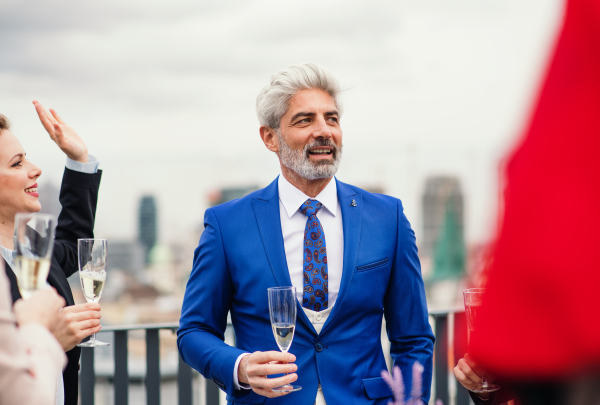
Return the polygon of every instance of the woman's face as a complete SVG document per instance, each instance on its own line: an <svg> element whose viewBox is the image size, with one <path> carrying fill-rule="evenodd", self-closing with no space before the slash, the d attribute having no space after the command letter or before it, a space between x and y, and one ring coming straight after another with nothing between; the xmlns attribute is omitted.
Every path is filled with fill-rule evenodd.
<svg viewBox="0 0 600 405"><path fill-rule="evenodd" d="M14 215L19 212L40 212L41 206L38 200L39 195L37 192L37 178L41 175L41 171L37 166L26 160L25 151L15 136L9 130L2 130L0 133L0 220L14 220Z"/></svg>

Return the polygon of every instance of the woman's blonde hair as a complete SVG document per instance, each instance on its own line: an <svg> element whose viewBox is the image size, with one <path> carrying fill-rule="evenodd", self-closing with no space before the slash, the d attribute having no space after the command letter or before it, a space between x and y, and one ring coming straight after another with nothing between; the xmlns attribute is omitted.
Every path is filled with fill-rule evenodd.
<svg viewBox="0 0 600 405"><path fill-rule="evenodd" d="M10 123L7 117L1 114L0 115L0 131L4 130L8 130L10 127Z"/></svg>

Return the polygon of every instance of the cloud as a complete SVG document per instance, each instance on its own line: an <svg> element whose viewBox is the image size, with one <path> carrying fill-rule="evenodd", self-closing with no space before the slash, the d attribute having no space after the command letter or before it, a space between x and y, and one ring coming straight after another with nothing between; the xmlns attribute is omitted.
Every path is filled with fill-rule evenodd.
<svg viewBox="0 0 600 405"><path fill-rule="evenodd" d="M560 0L475 0L327 1L308 0L301 2L262 0L209 1L191 0L109 0L98 2L71 0L42 1L2 0L0 8L0 112L8 115L29 153L37 157L47 177L60 178L63 159L58 151L51 150L29 103L35 98L55 108L78 130L105 167L98 223L101 231L127 235L133 228L137 195L154 189L161 199L166 218L195 222L201 220L205 192L219 184L266 183L277 174L277 163L259 142L254 106L255 96L273 72L294 63L313 61L328 67L345 84L356 85L342 97L346 111L342 121L346 146L341 175L350 182L383 184L388 192L404 198L407 209L418 213L420 180L429 173L446 171L460 174L470 186L473 207L488 207L494 198L495 159L522 121L559 14ZM483 235L482 208L474 208L478 216L470 218L470 235ZM481 157L475 169L464 162L469 152Z"/></svg>

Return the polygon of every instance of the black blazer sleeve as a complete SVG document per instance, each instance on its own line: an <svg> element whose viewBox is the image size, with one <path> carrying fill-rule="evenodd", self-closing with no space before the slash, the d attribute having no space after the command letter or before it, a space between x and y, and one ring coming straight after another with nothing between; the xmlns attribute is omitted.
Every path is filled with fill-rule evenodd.
<svg viewBox="0 0 600 405"><path fill-rule="evenodd" d="M59 198L62 208L58 221L53 256L58 262L67 277L78 271L77 254L77 238L94 238L94 225L98 193L102 172L100 171L94 174L88 174L75 171L65 168Z"/></svg>

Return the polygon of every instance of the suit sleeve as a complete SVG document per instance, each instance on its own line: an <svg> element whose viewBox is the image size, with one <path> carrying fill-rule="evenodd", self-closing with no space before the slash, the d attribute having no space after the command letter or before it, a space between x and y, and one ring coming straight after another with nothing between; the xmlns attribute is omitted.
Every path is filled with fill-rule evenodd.
<svg viewBox="0 0 600 405"><path fill-rule="evenodd" d="M388 336L391 346L390 350L393 363L401 368L403 380L406 387L412 387L412 365L417 361L425 368L422 375L423 399L424 403L428 403L430 395L432 377L434 336L429 321L423 281L420 269L420 263L417 252L415 235L405 215L400 201L398 199L398 225L397 248L389 283L385 298L384 311Z"/></svg>
<svg viewBox="0 0 600 405"><path fill-rule="evenodd" d="M78 270L77 257L77 238L94 238L94 225L99 186L101 177L101 170L94 174L83 173L65 168L59 198L62 208L59 216L53 257L58 261L67 278Z"/></svg>
<svg viewBox="0 0 600 405"><path fill-rule="evenodd" d="M224 343L224 334L227 324L227 318L232 302L233 288L226 260L222 237L217 218L210 208L205 214L205 228L194 256L193 268L186 289L178 333L178 349L183 360L189 365L200 372L206 379L211 379L224 391L231 396L234 392L233 373L236 360L244 351L228 345Z"/></svg>
<svg viewBox="0 0 600 405"><path fill-rule="evenodd" d="M41 325L33 323L27 324L20 328L16 328L16 322L11 310L11 304L8 294L8 281L0 264L0 404L45 405L54 405L56 400L55 395L58 377L66 361L66 357L60 345L48 330Z"/></svg>

